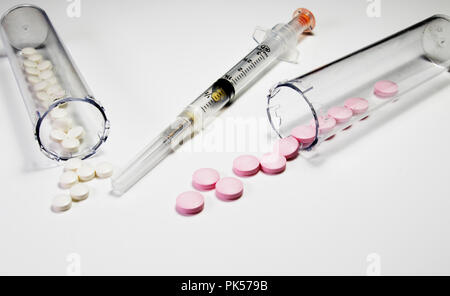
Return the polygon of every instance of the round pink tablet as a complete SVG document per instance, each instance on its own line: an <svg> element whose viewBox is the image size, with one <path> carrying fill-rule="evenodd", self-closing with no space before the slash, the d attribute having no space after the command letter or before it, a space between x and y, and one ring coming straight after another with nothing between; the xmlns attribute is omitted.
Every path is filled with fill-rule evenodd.
<svg viewBox="0 0 450 296"><path fill-rule="evenodd" d="M204 191L214 189L215 187L216 182L220 179L220 175L219 174L216 170L209 168L202 168L195 171L192 177L192 184L196 189Z"/></svg>
<svg viewBox="0 0 450 296"><path fill-rule="evenodd" d="M290 136L285 138L280 139L275 143L274 148L274 153L278 154L285 157L287 161L288 160L295 158L298 154L299 146L299 142L294 137Z"/></svg>
<svg viewBox="0 0 450 296"><path fill-rule="evenodd" d="M367 111L369 106L369 102L365 99L361 98L350 98L345 101L344 106L352 111L354 115L361 114Z"/></svg>
<svg viewBox="0 0 450 296"><path fill-rule="evenodd" d="M196 214L202 211L204 207L204 199L203 195L198 192L192 191L182 192L177 198L176 201L176 209L180 214L187 215L191 215Z"/></svg>
<svg viewBox="0 0 450 296"><path fill-rule="evenodd" d="M319 127L319 134L323 134L327 133L333 129L336 125L336 120L332 117L324 116L320 116L318 117ZM310 123L312 127L315 128L315 121L313 118Z"/></svg>
<svg viewBox="0 0 450 296"><path fill-rule="evenodd" d="M333 107L328 110L328 116L333 118L335 119L337 123L343 123L347 122L351 118L353 114L352 110L342 106L335 106L337 107Z"/></svg>
<svg viewBox="0 0 450 296"><path fill-rule="evenodd" d="M269 174L276 174L280 173L284 171L286 167L286 159L285 157L278 154L272 153L267 153L262 156L260 160L261 166L261 170L266 173Z"/></svg>
<svg viewBox="0 0 450 296"><path fill-rule="evenodd" d="M233 200L237 199L241 197L243 193L243 183L238 179L231 177L227 177L220 179L216 184L216 196L221 199L224 200Z"/></svg>
<svg viewBox="0 0 450 296"><path fill-rule="evenodd" d="M377 82L374 87L374 94L379 97L384 98L388 98L393 96L397 94L398 90L398 86L395 82L387 80L383 80Z"/></svg>
<svg viewBox="0 0 450 296"><path fill-rule="evenodd" d="M241 176L249 176L254 175L258 172L260 168L260 164L258 159L254 156L250 155L244 155L237 157L233 162L233 171L236 175Z"/></svg>
<svg viewBox="0 0 450 296"><path fill-rule="evenodd" d="M291 135L301 143L311 143L314 141L315 137L315 128L309 125L301 125L303 126L298 126L294 128L291 132Z"/></svg>

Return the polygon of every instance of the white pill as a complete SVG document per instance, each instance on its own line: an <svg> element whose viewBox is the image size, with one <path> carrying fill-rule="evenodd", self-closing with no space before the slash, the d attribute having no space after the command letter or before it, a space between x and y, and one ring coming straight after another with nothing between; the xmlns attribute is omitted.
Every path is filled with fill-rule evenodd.
<svg viewBox="0 0 450 296"><path fill-rule="evenodd" d="M76 171L83 166L83 162L81 159L77 158L72 158L68 160L67 160L65 164L64 169L66 171Z"/></svg>
<svg viewBox="0 0 450 296"><path fill-rule="evenodd" d="M66 92L62 89L55 92L56 93L51 94L52 98L56 99L55 100L63 98L66 96Z"/></svg>
<svg viewBox="0 0 450 296"><path fill-rule="evenodd" d="M84 136L85 131L84 133L84 128L80 126L76 126L72 128L67 133L69 137L79 139Z"/></svg>
<svg viewBox="0 0 450 296"><path fill-rule="evenodd" d="M53 67L52 63L51 62L47 60L44 60L37 65L38 70L43 71L47 70L51 70Z"/></svg>
<svg viewBox="0 0 450 296"><path fill-rule="evenodd" d="M50 133L50 137L53 141L58 142L62 142L67 136L67 135L64 131L57 129L52 129Z"/></svg>
<svg viewBox="0 0 450 296"><path fill-rule="evenodd" d="M77 171L78 176L81 181L87 181L92 180L95 176L95 170L92 166L84 164L84 165L81 166Z"/></svg>
<svg viewBox="0 0 450 296"><path fill-rule="evenodd" d="M46 100L48 101L40 101L40 105L46 109L48 109L52 103L52 101L50 100Z"/></svg>
<svg viewBox="0 0 450 296"><path fill-rule="evenodd" d="M66 109L55 107L50 113L50 115L51 119L55 120L63 118L67 116L68 114L67 110Z"/></svg>
<svg viewBox="0 0 450 296"><path fill-rule="evenodd" d="M37 76L41 73L40 72L37 68L25 67L25 72L30 75Z"/></svg>
<svg viewBox="0 0 450 296"><path fill-rule="evenodd" d="M64 117L66 118L62 118L55 120L52 121L52 126L55 128L60 129L67 132L73 125L73 119L69 117Z"/></svg>
<svg viewBox="0 0 450 296"><path fill-rule="evenodd" d="M80 145L80 141L78 139L66 137L61 143L63 149L69 152L76 152L78 149Z"/></svg>
<svg viewBox="0 0 450 296"><path fill-rule="evenodd" d="M55 84L55 85L50 86L47 88L47 92L49 95L53 95L62 90L63 90L61 86L59 84Z"/></svg>
<svg viewBox="0 0 450 296"><path fill-rule="evenodd" d="M38 76L28 75L27 78L28 82L32 84L33 85L34 85L40 82L41 80Z"/></svg>
<svg viewBox="0 0 450 296"><path fill-rule="evenodd" d="M77 201L81 201L86 199L89 195L89 188L87 185L83 184L75 184L70 190L70 194L72 198L72 200Z"/></svg>
<svg viewBox="0 0 450 296"><path fill-rule="evenodd" d="M47 81L49 86L51 86L57 84L58 82L57 78L54 76L51 77L45 80Z"/></svg>
<svg viewBox="0 0 450 296"><path fill-rule="evenodd" d="M26 61L25 59L23 63L25 67L32 68L37 68L37 66L38 64L27 59Z"/></svg>
<svg viewBox="0 0 450 296"><path fill-rule="evenodd" d="M42 61L43 57L42 55L38 54L34 54L30 56L29 55L28 59L33 62L38 63L40 63Z"/></svg>
<svg viewBox="0 0 450 296"><path fill-rule="evenodd" d="M40 78L44 80L47 80L53 77L54 76L54 72L51 70L45 70L41 72L40 71L39 78Z"/></svg>
<svg viewBox="0 0 450 296"><path fill-rule="evenodd" d="M22 54L27 57L37 54L37 53L36 49L35 49L31 47L25 47L27 48L23 48L21 51Z"/></svg>
<svg viewBox="0 0 450 296"><path fill-rule="evenodd" d="M106 162L102 162L102 163L97 164L95 168L96 176L99 178L107 178L112 176L113 172L113 167L110 163Z"/></svg>
<svg viewBox="0 0 450 296"><path fill-rule="evenodd" d="M46 89L48 85L49 84L45 81L40 81L40 82L34 85L34 87L33 87L36 92L42 91Z"/></svg>
<svg viewBox="0 0 450 296"><path fill-rule="evenodd" d="M62 194L55 197L54 198L52 202L52 210L56 212L60 212L65 211L70 209L72 204L72 198L68 195Z"/></svg>
<svg viewBox="0 0 450 296"><path fill-rule="evenodd" d="M78 181L78 176L75 172L71 171L66 171L60 176L59 183L60 187L64 188L66 189L71 187L77 183Z"/></svg>
<svg viewBox="0 0 450 296"><path fill-rule="evenodd" d="M36 97L41 101L46 102L50 100L50 96L45 92L43 91L41 91L36 93Z"/></svg>

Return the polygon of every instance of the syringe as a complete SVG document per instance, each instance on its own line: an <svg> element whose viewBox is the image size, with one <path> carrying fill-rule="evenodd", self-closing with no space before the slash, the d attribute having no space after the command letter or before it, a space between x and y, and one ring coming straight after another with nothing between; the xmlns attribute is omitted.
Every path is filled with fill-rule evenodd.
<svg viewBox="0 0 450 296"><path fill-rule="evenodd" d="M292 20L286 24L278 24L269 30L256 29L253 38L259 45L233 67L183 110L172 124L161 133L118 173L112 179L113 194L122 195L176 148L187 138L199 131L227 104L235 101L240 91L251 82L256 80L260 74L278 59L290 62L296 62L298 55L296 48L300 37L303 32L312 31L315 26L315 19L312 13L303 7L294 12Z"/></svg>

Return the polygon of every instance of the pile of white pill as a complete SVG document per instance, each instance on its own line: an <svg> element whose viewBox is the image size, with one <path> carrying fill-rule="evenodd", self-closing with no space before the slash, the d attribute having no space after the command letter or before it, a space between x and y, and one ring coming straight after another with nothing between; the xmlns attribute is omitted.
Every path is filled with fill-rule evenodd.
<svg viewBox="0 0 450 296"><path fill-rule="evenodd" d="M77 202L82 201L88 198L90 190L86 183L87 182L97 178L103 179L111 177L113 173L113 166L107 162L101 162L94 166L78 158L72 158L65 163L64 170L59 179L59 187L63 189L69 190L69 194L60 194L53 198L52 205L52 210L55 212L62 212L70 209L73 201Z"/></svg>
<svg viewBox="0 0 450 296"><path fill-rule="evenodd" d="M45 59L35 48L28 47L21 50L20 53L23 63L23 70L37 103L46 110L55 101L67 97L67 93L60 84L54 70L55 70L53 63L49 59ZM78 151L82 142L85 132L83 126L75 125L73 119L67 109L67 104L62 104L50 111L50 115L52 127L49 136L52 141L59 143L64 150L73 154Z"/></svg>

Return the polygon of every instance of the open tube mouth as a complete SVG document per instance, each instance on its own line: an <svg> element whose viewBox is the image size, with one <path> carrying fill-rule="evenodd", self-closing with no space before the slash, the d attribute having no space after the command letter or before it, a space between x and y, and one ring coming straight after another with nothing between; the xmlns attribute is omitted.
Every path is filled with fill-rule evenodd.
<svg viewBox="0 0 450 296"><path fill-rule="evenodd" d="M95 154L98 148L107 140L109 133L110 123L107 117L103 106L92 97L84 98L65 98L54 102L43 114L37 113L38 119L35 129L35 136L41 150L48 158L58 161L64 161L75 157L83 159L87 158ZM80 148L76 151L67 151L58 143L51 139L50 134L55 123L55 119L50 118L52 111L58 108L63 108L71 110L71 115L77 119L76 125L83 127L85 135L80 143Z"/></svg>
<svg viewBox="0 0 450 296"><path fill-rule="evenodd" d="M315 122L315 136L313 141L307 145L301 145L300 150L311 150L318 142L318 128L319 126L317 113L313 105L306 96L304 92L295 85L290 82L281 82L270 90L267 99L268 106L266 110L269 121L273 129L280 138L284 138L289 136L292 129L300 125L310 125ZM300 95L303 100L298 98Z"/></svg>

